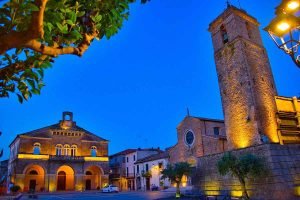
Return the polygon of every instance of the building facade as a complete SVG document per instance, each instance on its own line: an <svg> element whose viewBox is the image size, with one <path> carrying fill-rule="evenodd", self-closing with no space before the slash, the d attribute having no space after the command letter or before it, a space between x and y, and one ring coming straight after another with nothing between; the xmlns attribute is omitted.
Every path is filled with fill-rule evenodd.
<svg viewBox="0 0 300 200"><path fill-rule="evenodd" d="M229 7L208 26L211 33L214 49L214 54L218 77L225 121L226 131L228 141L229 149L234 149L243 148L262 143L261 139L265 134L271 143L279 143L277 131L276 110L275 97L277 93L267 53L263 45L259 30L259 25L258 21L243 10L235 8L234 6L227 6Z"/></svg>
<svg viewBox="0 0 300 200"><path fill-rule="evenodd" d="M161 178L162 176L161 172L166 168L169 163L169 156L168 152L161 152L163 153L156 154L140 159L135 162L136 172L136 185L138 190L146 191L156 189L154 188L163 189L170 187L171 185L170 181L167 179L162 180Z"/></svg>
<svg viewBox="0 0 300 200"><path fill-rule="evenodd" d="M188 162L193 166L197 166L197 158L203 156L223 152L227 150L227 143L225 129L224 121L223 120L203 118L199 117L186 116L179 124L177 127L177 136L178 140L177 144L172 147L168 148L168 150L170 157L170 163L184 162Z"/></svg>
<svg viewBox="0 0 300 200"><path fill-rule="evenodd" d="M137 185L136 181L137 175L137 173L141 171L139 169L135 164L138 160L142 159L151 155L157 154L163 152L158 148L139 148L137 149L128 149L118 153L110 156L110 166L115 166L112 170L110 176L111 177L110 182L111 182L118 186L122 186L120 188L124 191L128 191L141 190L140 184L138 188Z"/></svg>
<svg viewBox="0 0 300 200"><path fill-rule="evenodd" d="M108 160L108 141L76 125L71 112L64 112L61 120L56 124L18 135L10 145L10 155L8 167L8 182L12 182L15 185L19 185L23 191L33 190L38 191L70 191L79 190L77 191L99 189L108 183L108 175L109 171Z"/></svg>

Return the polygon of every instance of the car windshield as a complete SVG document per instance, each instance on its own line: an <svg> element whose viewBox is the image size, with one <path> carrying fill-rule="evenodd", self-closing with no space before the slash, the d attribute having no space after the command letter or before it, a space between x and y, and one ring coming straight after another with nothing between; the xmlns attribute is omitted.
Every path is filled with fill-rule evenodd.
<svg viewBox="0 0 300 200"><path fill-rule="evenodd" d="M118 186L112 185L110 186L112 187L116 187Z"/></svg>

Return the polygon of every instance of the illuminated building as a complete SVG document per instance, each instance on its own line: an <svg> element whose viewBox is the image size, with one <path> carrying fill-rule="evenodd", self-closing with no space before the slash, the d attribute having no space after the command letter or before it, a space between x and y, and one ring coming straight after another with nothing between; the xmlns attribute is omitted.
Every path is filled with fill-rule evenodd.
<svg viewBox="0 0 300 200"><path fill-rule="evenodd" d="M259 23L255 18L249 15L244 11L231 6L226 10L209 25L209 31L211 32L214 49L214 54L218 77L225 121L226 131L228 141L229 149L235 149L249 147L249 146L261 144L261 138L266 135L270 141L278 144L279 140L277 132L276 111L275 97L277 93L267 53L263 45L258 27Z"/></svg>
<svg viewBox="0 0 300 200"><path fill-rule="evenodd" d="M93 190L102 188L108 181L108 174L109 170L108 163L108 141L76 125L71 112L63 112L63 118L59 123L18 135L10 145L10 154L8 170L8 181L20 186L23 191L35 190L36 191L52 191Z"/></svg>
<svg viewBox="0 0 300 200"><path fill-rule="evenodd" d="M166 168L169 163L169 156L168 152L162 152L162 153L151 155L141 159L138 159L135 163L136 172L136 179L135 177L136 185L137 189L145 191L153 189L152 187L157 187L161 189L165 187L169 187L171 184L169 180L167 179L161 180L162 174L161 175L162 170Z"/></svg>
<svg viewBox="0 0 300 200"><path fill-rule="evenodd" d="M178 139L177 144L167 149L169 153L171 163L184 162L189 162L194 168L197 164L197 158L202 156L214 154L223 152L227 150L227 141L226 137L224 121L223 120L203 118L201 117L195 117L187 115L179 124L177 127L177 137Z"/></svg>
<svg viewBox="0 0 300 200"><path fill-rule="evenodd" d="M109 163L111 171L110 174L110 182L115 185L119 187L121 191L126 191L141 190L140 184L137 184L136 180L141 174L141 170L135 163L139 160L147 157L153 155L158 154L163 152L158 148L138 148L136 149L127 149L110 156L110 161Z"/></svg>

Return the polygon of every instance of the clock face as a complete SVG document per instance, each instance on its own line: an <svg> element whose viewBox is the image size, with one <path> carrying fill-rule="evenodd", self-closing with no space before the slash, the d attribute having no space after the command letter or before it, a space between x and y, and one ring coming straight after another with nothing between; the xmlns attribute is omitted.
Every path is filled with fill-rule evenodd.
<svg viewBox="0 0 300 200"><path fill-rule="evenodd" d="M185 136L185 140L187 145L191 146L193 144L195 137L194 138L194 133L192 131L188 131Z"/></svg>

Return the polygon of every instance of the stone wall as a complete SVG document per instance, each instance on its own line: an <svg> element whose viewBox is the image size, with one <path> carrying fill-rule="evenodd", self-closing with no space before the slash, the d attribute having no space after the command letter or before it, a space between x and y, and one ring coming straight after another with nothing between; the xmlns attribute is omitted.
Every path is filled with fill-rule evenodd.
<svg viewBox="0 0 300 200"><path fill-rule="evenodd" d="M246 153L250 153L264 157L270 171L269 175L257 180L251 179L247 182L247 189L249 189L251 199L268 200L295 200L300 198L300 144L281 145L277 144L265 144L232 151L233 155L239 156ZM239 182L234 178L228 175L223 177L219 175L217 168L217 163L224 154L224 153L205 156L198 158L197 172L193 178L193 184L206 194L221 194L229 191L234 196L239 196L242 194Z"/></svg>
<svg viewBox="0 0 300 200"><path fill-rule="evenodd" d="M192 161L201 156L206 155L222 152L227 149L227 144L226 140L220 140L220 138L225 139L226 137L224 123L222 120L217 120L202 118L187 116L180 123L177 127L177 136L178 140L177 144L169 149L168 150L170 157L170 163L183 162L187 162ZM194 134L194 143L190 146L187 145L185 139L186 133L191 130ZM214 135L214 127L220 128L219 135Z"/></svg>

